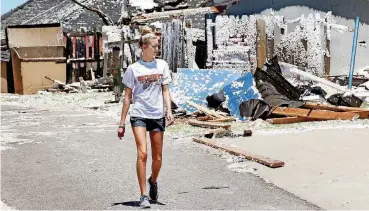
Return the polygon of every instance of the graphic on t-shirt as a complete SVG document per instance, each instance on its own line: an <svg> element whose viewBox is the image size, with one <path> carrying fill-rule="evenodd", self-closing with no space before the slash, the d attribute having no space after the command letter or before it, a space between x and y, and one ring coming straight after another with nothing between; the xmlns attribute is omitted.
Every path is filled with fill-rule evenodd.
<svg viewBox="0 0 369 211"><path fill-rule="evenodd" d="M152 85L157 85L161 84L163 77L163 75L161 74L153 74L149 75L146 75L140 76L137 78L139 82L143 84L143 89L146 89Z"/></svg>

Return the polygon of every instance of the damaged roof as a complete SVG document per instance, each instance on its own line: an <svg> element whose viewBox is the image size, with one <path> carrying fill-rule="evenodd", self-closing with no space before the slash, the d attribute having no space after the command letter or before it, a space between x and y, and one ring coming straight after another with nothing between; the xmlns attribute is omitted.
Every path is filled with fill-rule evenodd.
<svg viewBox="0 0 369 211"><path fill-rule="evenodd" d="M85 27L92 32L95 27L99 30L103 24L102 19L96 14L81 7L70 0L29 0L15 9L1 16L2 28L11 25L35 25L40 24L61 23L65 31L74 31L80 29L80 27ZM113 21L117 21L120 16L121 0L80 0L80 2L89 5L93 4L97 6L105 13L112 18Z"/></svg>
<svg viewBox="0 0 369 211"><path fill-rule="evenodd" d="M105 24L102 20L96 13L87 10L78 5L70 0L28 0L28 1L9 12L1 16L2 30L2 34L6 26L15 25L32 25L56 23L61 23L64 31L67 32L77 32L81 27L85 27L89 31L101 31L101 27ZM128 10L134 15L143 12L147 13L160 10L161 11L199 7L204 0L129 0ZM83 4L96 6L108 16L112 19L113 22L117 22L120 17L123 0L78 0ZM152 2L153 8L140 9L140 5L147 4ZM129 6L134 2L135 7Z"/></svg>

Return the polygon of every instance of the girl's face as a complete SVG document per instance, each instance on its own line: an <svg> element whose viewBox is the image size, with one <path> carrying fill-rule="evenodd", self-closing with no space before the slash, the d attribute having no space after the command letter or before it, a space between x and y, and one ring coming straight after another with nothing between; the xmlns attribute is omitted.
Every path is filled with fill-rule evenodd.
<svg viewBox="0 0 369 211"><path fill-rule="evenodd" d="M150 39L148 44L142 46L142 52L145 56L154 58L157 54L159 49L157 48L159 48L158 39Z"/></svg>

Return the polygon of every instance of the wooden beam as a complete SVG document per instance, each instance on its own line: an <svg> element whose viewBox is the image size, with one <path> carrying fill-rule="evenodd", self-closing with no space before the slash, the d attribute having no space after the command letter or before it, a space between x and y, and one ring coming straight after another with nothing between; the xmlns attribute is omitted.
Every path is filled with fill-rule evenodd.
<svg viewBox="0 0 369 211"><path fill-rule="evenodd" d="M297 66L283 62L279 62L279 65L282 66L290 68L287 70L291 73L293 73L309 79L316 82L324 84L340 91L345 92L350 91L345 87L343 87L339 85L322 78L316 76L312 74L307 71L300 70Z"/></svg>
<svg viewBox="0 0 369 211"><path fill-rule="evenodd" d="M193 126L195 126L207 128L222 128L229 129L231 126L231 124L219 123L206 122L194 120L189 120L188 123L189 124Z"/></svg>
<svg viewBox="0 0 369 211"><path fill-rule="evenodd" d="M200 121L205 121L214 120L214 117L210 116L206 115L208 116L202 116L195 118Z"/></svg>
<svg viewBox="0 0 369 211"><path fill-rule="evenodd" d="M306 109L297 108L277 107L273 112L273 114L289 116L296 117L308 117L321 120L355 120L359 118L359 115L355 113L349 112L338 112L322 110L318 110Z"/></svg>
<svg viewBox="0 0 369 211"><path fill-rule="evenodd" d="M21 61L28 62L65 62L67 60L66 57L50 57L48 58L20 58Z"/></svg>
<svg viewBox="0 0 369 211"><path fill-rule="evenodd" d="M322 121L318 119L315 119L307 117L287 117L283 118L274 118L268 119L265 121L271 124L290 124L303 122L316 121Z"/></svg>
<svg viewBox="0 0 369 211"><path fill-rule="evenodd" d="M132 20L134 22L141 22L158 20L163 19L167 19L173 17L183 16L198 15L202 15L215 13L219 13L219 11L216 7L212 6L210 7L206 7L194 8L177 10L160 12L149 13L147 14L143 14L133 17Z"/></svg>
<svg viewBox="0 0 369 211"><path fill-rule="evenodd" d="M262 69L266 60L267 54L266 32L266 28L265 21L261 19L258 19L256 23L257 31L257 38L258 36L257 43L257 67L261 69Z"/></svg>
<svg viewBox="0 0 369 211"><path fill-rule="evenodd" d="M215 111L209 109L201 105L194 103L190 101L186 101L187 104L208 115L213 116L219 118L224 118L224 116Z"/></svg>
<svg viewBox="0 0 369 211"><path fill-rule="evenodd" d="M356 112L352 112L358 114L359 115L359 119L369 119L369 111L354 111Z"/></svg>
<svg viewBox="0 0 369 211"><path fill-rule="evenodd" d="M340 106L326 105L328 104L312 103L308 102L302 106L305 108L312 109L329 110L329 111L346 112L352 112L369 111L369 109L353 107Z"/></svg>
<svg viewBox="0 0 369 211"><path fill-rule="evenodd" d="M258 155L253 154L248 152L247 151L232 147L228 147L222 146L219 144L213 141L208 139L194 138L193 137L193 141L202 144L218 149L223 150L231 154L244 157L249 160L256 162L271 168L276 168L285 166L283 161L276 160L266 157Z"/></svg>
<svg viewBox="0 0 369 211"><path fill-rule="evenodd" d="M231 122L235 120L235 118L233 117L222 117L224 118L220 118L208 120L210 122Z"/></svg>

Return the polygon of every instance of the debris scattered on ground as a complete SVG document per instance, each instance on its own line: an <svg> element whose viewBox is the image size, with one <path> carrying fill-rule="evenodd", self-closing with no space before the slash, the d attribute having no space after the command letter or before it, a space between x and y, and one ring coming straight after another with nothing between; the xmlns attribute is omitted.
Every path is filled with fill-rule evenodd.
<svg viewBox="0 0 369 211"><path fill-rule="evenodd" d="M225 137L249 137L258 129L258 124L285 125L300 123L335 121L358 121L358 119L369 119L369 109L364 107L366 98L369 94L367 80L363 78L356 78L356 82L363 82L351 90L331 80L315 76L308 71L299 70L299 67L278 61L277 56L266 62L263 69L257 68L255 73L244 73L238 78L236 74L227 78L224 83L220 85L216 83L219 76L224 77L224 71L209 77L201 70L183 70L182 76L193 80L177 82L183 85L175 85L171 89L174 96L180 96L182 103L176 104L176 109L181 110L181 122L195 128L210 128L214 130L202 130L198 129L192 135L206 138L204 139L194 139L194 141L225 150L230 150L219 146L209 140ZM275 164L267 163L266 165L284 166L278 160ZM283 75L288 72L288 77L294 77L292 85L291 80ZM202 87L205 91L201 92Z"/></svg>
<svg viewBox="0 0 369 211"><path fill-rule="evenodd" d="M96 92L107 92L112 91L113 87L113 81L112 77L102 78L86 81L81 77L79 78L79 82L75 82L70 84L67 84L58 80L45 76L45 78L53 82L54 83L53 87L47 89L43 91L39 91L38 93L41 94L45 94L45 92L56 93L62 92L69 93L77 93Z"/></svg>
<svg viewBox="0 0 369 211"><path fill-rule="evenodd" d="M243 135L244 137L248 137L252 136L252 130L244 130L244 134Z"/></svg>

